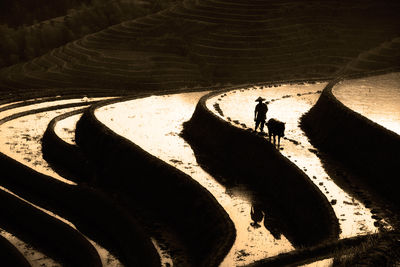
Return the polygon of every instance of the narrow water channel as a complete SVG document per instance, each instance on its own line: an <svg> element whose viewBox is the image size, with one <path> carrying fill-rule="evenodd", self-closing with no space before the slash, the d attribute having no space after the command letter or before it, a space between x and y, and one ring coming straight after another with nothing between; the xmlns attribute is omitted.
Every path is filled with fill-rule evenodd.
<svg viewBox="0 0 400 267"><path fill-rule="evenodd" d="M122 102L101 107L95 113L96 117L116 133L127 138L145 150L189 175L212 193L234 222L237 233L237 237L233 247L221 266L239 266L295 249L283 235L275 236L263 226L253 224L250 213L252 206L251 192L247 192L239 187L228 190L200 167L191 148L180 136L183 122L188 121L193 113L198 100L207 92L188 93L150 97Z"/></svg>
<svg viewBox="0 0 400 267"><path fill-rule="evenodd" d="M275 87L256 86L234 90L214 97L208 100L206 104L209 109L219 116L237 127L254 129L254 109L256 104L255 100L260 96L269 101L268 107L267 120L271 118L275 118L286 123L285 130L285 139L281 141L281 145L279 148L282 154L293 162L306 173L325 195L330 202L334 210L339 221L341 231L340 238L344 238L373 233L379 231L374 224L373 215L370 210L364 206L361 202L341 189L329 176L325 170L317 154L318 151L310 144L306 135L299 127L299 119L305 113L315 104L326 83L319 83L315 84L286 84Z"/></svg>

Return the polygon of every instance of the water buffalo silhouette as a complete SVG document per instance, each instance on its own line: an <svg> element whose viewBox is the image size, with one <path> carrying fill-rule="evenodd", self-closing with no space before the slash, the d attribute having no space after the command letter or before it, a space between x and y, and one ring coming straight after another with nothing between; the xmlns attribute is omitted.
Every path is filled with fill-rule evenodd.
<svg viewBox="0 0 400 267"><path fill-rule="evenodd" d="M285 123L273 118L271 120L270 118L266 124L268 129L269 139L271 142L271 136L273 136L273 143L276 144L276 136L278 136L278 148L280 145L280 138L284 136L285 127Z"/></svg>

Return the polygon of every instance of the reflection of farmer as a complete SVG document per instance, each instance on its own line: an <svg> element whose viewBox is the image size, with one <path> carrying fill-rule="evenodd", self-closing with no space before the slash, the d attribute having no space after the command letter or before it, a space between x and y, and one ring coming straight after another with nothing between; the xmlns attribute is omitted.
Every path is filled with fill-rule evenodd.
<svg viewBox="0 0 400 267"><path fill-rule="evenodd" d="M259 97L255 100L259 102L256 106L255 109L254 114L255 128L255 132L260 124L260 131L263 132L263 130L266 118L266 114L268 110L267 104L266 103L262 103L265 99Z"/></svg>
<svg viewBox="0 0 400 267"><path fill-rule="evenodd" d="M251 208L250 215L253 222L250 223L250 225L256 228L260 227L259 223L261 222L264 216L263 212L260 206L256 205L253 205Z"/></svg>

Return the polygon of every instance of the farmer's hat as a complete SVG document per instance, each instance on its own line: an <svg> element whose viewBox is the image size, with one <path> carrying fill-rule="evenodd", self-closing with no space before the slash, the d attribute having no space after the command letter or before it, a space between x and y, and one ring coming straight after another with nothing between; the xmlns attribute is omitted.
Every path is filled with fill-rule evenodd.
<svg viewBox="0 0 400 267"><path fill-rule="evenodd" d="M260 97L259 97L255 100L256 102L259 101L261 102L265 100L264 98Z"/></svg>

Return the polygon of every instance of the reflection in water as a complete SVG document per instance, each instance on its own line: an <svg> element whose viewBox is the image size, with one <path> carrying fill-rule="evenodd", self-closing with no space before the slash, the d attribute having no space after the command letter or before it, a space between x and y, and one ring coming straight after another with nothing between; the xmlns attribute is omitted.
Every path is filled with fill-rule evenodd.
<svg viewBox="0 0 400 267"><path fill-rule="evenodd" d="M400 135L400 73L391 73L389 74L351 80L346 80L334 86L332 91L336 98L351 109L359 113L373 121Z"/></svg>
<svg viewBox="0 0 400 267"><path fill-rule="evenodd" d="M254 123L253 118L254 100L261 96L269 101L267 119L276 118L286 123L285 138L281 143L280 151L284 156L288 158L307 174L325 195L332 204L340 225L341 231L340 238L344 238L364 234L368 234L377 231L370 210L366 208L363 204L337 186L325 171L321 162L316 153L317 151L309 142L303 131L298 126L300 117L314 105L326 83L320 83L318 84L290 85L288 84L270 88L266 87L258 87L254 86L250 88L234 90L214 97L208 100L206 104L209 109L214 111L218 116L236 126L246 129L252 129ZM219 106L217 111L214 106Z"/></svg>
<svg viewBox="0 0 400 267"><path fill-rule="evenodd" d="M260 227L260 224L264 216L264 214L261 208L256 205L254 205L251 207L250 216L253 221L254 222L250 223L253 227L257 228Z"/></svg>
<svg viewBox="0 0 400 267"><path fill-rule="evenodd" d="M98 119L118 134L127 138L145 150L189 175L214 195L217 200L227 212L235 225L237 235L234 245L221 266L234 266L243 265L293 249L289 241L282 234L278 240L264 227L254 227L249 224L253 222L251 215L251 209L253 202L250 194L238 186L225 188L199 166L197 162L193 151L190 147L180 136L183 122L189 120L200 97L207 92L200 93L189 93L151 97L112 104L96 110L95 114Z"/></svg>

